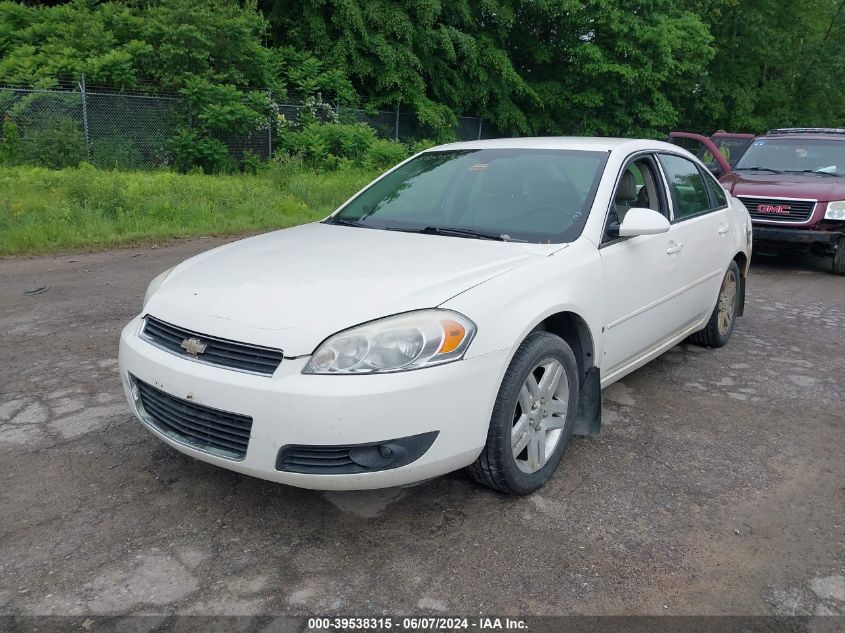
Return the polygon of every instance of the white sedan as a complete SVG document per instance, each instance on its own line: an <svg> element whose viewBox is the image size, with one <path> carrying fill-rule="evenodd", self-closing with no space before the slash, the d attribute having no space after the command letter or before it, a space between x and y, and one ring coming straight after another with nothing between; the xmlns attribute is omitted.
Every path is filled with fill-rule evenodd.
<svg viewBox="0 0 845 633"><path fill-rule="evenodd" d="M656 141L600 138L523 138L460 143L432 148L398 165L353 197L326 220L231 243L189 259L155 278L147 291L142 312L123 329L120 344L120 373L131 409L151 432L184 454L239 472L296 486L319 489L367 489L408 484L466 467L474 479L504 493L526 494L545 484L559 463L573 434L596 434L600 428L600 391L686 338L710 347L725 345L742 310L751 246L751 223L744 205L730 196L695 157L676 146Z"/></svg>

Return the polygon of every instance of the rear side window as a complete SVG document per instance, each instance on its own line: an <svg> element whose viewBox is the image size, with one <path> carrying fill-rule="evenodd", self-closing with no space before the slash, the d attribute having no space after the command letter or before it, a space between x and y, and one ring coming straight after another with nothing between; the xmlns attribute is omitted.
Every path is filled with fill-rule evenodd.
<svg viewBox="0 0 845 633"><path fill-rule="evenodd" d="M708 191L703 177L694 163L684 158L668 154L660 154L659 159L667 178L674 206L674 220L680 220L709 211L711 207Z"/></svg>
<svg viewBox="0 0 845 633"><path fill-rule="evenodd" d="M708 189L709 189L714 203L714 208L722 208L728 205L725 191L720 184L710 177L705 176L704 179Z"/></svg>

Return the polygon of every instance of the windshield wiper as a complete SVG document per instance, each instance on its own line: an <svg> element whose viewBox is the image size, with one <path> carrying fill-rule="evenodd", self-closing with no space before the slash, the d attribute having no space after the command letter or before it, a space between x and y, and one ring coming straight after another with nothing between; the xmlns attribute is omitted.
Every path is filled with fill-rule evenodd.
<svg viewBox="0 0 845 633"><path fill-rule="evenodd" d="M841 176L838 174L824 171L816 170L804 169L806 170L786 170L790 173L809 173L837 177Z"/></svg>
<svg viewBox="0 0 845 633"><path fill-rule="evenodd" d="M508 234L498 234L470 229L455 227L427 226L421 229L417 229L397 227L385 227L385 230L427 234L481 239L510 242L511 241L522 241L520 240L513 240Z"/></svg>
<svg viewBox="0 0 845 633"><path fill-rule="evenodd" d="M746 170L751 171L767 171L773 173L779 174L784 173L783 171L765 167L759 166L755 166L751 167L738 167L734 168L734 171L742 171Z"/></svg>
<svg viewBox="0 0 845 633"><path fill-rule="evenodd" d="M350 220L340 219L333 219L329 218L322 223L335 225L346 226L360 227L367 228L372 228L360 222Z"/></svg>

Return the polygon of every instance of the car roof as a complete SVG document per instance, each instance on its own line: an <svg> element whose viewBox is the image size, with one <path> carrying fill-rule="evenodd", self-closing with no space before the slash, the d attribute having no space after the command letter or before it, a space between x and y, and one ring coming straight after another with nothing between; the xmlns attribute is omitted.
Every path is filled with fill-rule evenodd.
<svg viewBox="0 0 845 633"><path fill-rule="evenodd" d="M757 139L772 140L776 139L797 140L834 140L842 142L845 142L845 136L838 134L810 133L800 133L796 134L786 133L781 133L777 134L769 134L758 136Z"/></svg>
<svg viewBox="0 0 845 633"><path fill-rule="evenodd" d="M609 137L586 137L563 136L559 137L529 137L503 138L452 143L431 148L430 151L473 149L551 149L597 151L604 151L608 152L627 145L644 146L641 148L662 149L677 151L677 146L660 141L645 139L615 138Z"/></svg>
<svg viewBox="0 0 845 633"><path fill-rule="evenodd" d="M829 139L845 141L845 129L839 128L780 128L770 130L764 135L757 138L814 139Z"/></svg>

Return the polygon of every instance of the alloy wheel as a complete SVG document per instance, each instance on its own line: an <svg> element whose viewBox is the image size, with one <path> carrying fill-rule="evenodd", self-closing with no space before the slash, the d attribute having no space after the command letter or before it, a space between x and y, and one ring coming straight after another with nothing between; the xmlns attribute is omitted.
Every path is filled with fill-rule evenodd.
<svg viewBox="0 0 845 633"><path fill-rule="evenodd" d="M733 321L736 303L737 289L737 279L733 270L729 270L726 275L723 281L719 296L718 319L717 325L720 336L725 336L729 330Z"/></svg>
<svg viewBox="0 0 845 633"><path fill-rule="evenodd" d="M514 412L511 442L513 457L519 469L524 472L530 474L538 471L547 463L561 438L568 408L569 384L563 365L559 360L549 358L538 363L527 376L520 390Z"/></svg>

